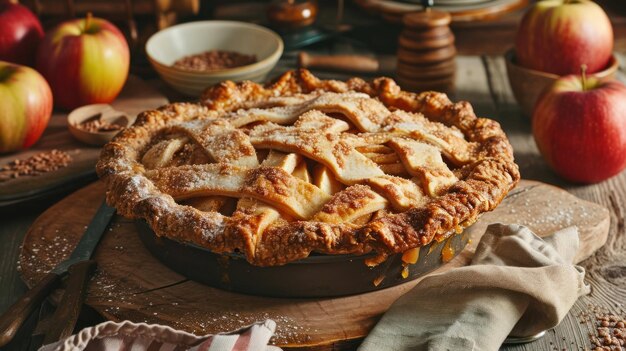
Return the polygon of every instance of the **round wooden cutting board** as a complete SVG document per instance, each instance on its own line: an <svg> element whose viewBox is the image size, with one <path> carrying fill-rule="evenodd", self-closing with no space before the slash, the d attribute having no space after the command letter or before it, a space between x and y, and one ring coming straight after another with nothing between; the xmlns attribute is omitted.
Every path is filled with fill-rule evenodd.
<svg viewBox="0 0 626 351"><path fill-rule="evenodd" d="M189 280L164 266L148 252L139 239L133 221L116 216L95 253L98 269L90 284L86 303L108 319L164 324L198 334L218 333L239 328L258 320L274 319L278 326L272 342L286 349L333 350L353 349L368 332L393 301L417 284L418 280L370 293L336 298L291 299L260 297L233 293L209 287ZM467 230L471 241L463 252L436 272L440 272L468 264L487 225L496 222L525 224L541 236L548 235L559 229L574 225L579 227L581 245L576 258L577 262L588 257L606 242L609 226L609 211L602 206L579 199L563 190L546 184L532 181L522 181L495 211L483 215L479 221ZM50 208L35 221L25 237L20 259L21 276L29 286L33 286L45 273L70 254L104 197L104 185L98 182L76 192Z"/></svg>

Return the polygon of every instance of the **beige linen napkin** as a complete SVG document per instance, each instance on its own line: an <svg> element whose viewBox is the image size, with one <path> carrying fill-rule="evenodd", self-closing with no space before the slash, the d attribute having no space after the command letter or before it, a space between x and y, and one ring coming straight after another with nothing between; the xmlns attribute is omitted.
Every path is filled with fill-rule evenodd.
<svg viewBox="0 0 626 351"><path fill-rule="evenodd" d="M527 228L519 225L491 224L480 242L470 266L455 269L426 278L392 305L360 347L358 351L415 350L497 350L508 335L529 336L557 325L567 313L578 297L588 293L590 288L584 283L584 269L571 263L579 245L577 229L572 227L560 231L542 240Z"/></svg>

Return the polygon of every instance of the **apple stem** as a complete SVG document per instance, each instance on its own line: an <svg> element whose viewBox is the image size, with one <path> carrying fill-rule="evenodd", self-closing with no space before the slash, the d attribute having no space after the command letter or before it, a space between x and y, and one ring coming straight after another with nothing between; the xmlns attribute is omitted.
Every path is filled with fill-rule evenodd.
<svg viewBox="0 0 626 351"><path fill-rule="evenodd" d="M89 28L91 23L92 18L92 14L91 12L87 12L85 20L85 31L88 31Z"/></svg>
<svg viewBox="0 0 626 351"><path fill-rule="evenodd" d="M587 82L586 72L587 70L587 66L586 64L582 64L581 67L581 74L582 88L584 92L586 90Z"/></svg>

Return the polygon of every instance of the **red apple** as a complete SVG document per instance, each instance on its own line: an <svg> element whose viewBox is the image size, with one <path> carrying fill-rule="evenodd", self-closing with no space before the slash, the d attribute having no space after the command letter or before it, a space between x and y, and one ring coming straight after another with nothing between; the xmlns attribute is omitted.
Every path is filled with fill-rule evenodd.
<svg viewBox="0 0 626 351"><path fill-rule="evenodd" d="M571 74L558 80L540 96L533 111L532 126L534 137L540 151L551 167L564 178L575 182L590 183L598 182L614 176L626 167L626 86L616 81L601 82L594 78L587 78Z"/></svg>
<svg viewBox="0 0 626 351"><path fill-rule="evenodd" d="M122 33L112 24L104 19L92 18L89 14L87 18L68 21L61 24L53 30L47 33L39 48L37 55L37 68L48 81L52 89L56 106L67 109L72 109L83 105L97 103L108 103L114 100L122 89L128 75L130 57L128 45Z"/></svg>
<svg viewBox="0 0 626 351"><path fill-rule="evenodd" d="M51 90L44 78L32 68L7 62L0 61L0 103L1 107L0 112L0 153L16 151L33 145L40 137L47 125L51 115L53 103Z"/></svg>
<svg viewBox="0 0 626 351"><path fill-rule="evenodd" d="M540 71L561 75L574 74L580 71L581 65L586 64L589 74L606 69L611 57L613 48L613 31L608 17L599 5L589 0L546 0L537 2L524 16L518 29L515 45L517 63L524 67Z"/></svg>
<svg viewBox="0 0 626 351"><path fill-rule="evenodd" d="M36 16L25 7L21 5L0 0L0 60L33 66L35 61L35 56L39 43L44 36L44 32L40 23Z"/></svg>

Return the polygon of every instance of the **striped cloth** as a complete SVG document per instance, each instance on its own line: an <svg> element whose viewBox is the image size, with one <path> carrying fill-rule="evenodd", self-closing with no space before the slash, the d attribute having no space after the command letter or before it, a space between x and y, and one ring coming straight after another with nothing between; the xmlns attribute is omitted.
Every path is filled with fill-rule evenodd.
<svg viewBox="0 0 626 351"><path fill-rule="evenodd" d="M181 351L185 350L196 351L281 351L278 347L267 345L275 330L276 324L271 320L266 320L232 332L214 335L198 336L161 325L140 323L138 324L126 321L120 323L106 322L82 330L78 333L58 342L44 346L38 351L77 351L81 350L92 351Z"/></svg>

